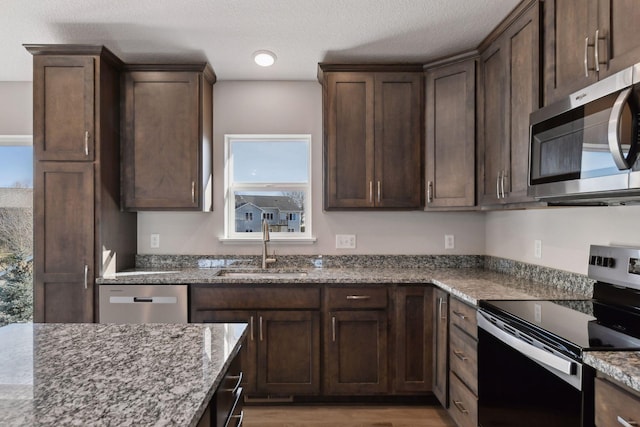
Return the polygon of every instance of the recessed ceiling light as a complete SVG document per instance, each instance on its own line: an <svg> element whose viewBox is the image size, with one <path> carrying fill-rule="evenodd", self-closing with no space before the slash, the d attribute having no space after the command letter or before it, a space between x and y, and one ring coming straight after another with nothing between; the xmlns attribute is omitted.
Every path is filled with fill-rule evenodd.
<svg viewBox="0 0 640 427"><path fill-rule="evenodd" d="M276 60L276 56L273 52L265 50L261 50L253 53L254 60L257 64L263 67L268 67L274 64Z"/></svg>

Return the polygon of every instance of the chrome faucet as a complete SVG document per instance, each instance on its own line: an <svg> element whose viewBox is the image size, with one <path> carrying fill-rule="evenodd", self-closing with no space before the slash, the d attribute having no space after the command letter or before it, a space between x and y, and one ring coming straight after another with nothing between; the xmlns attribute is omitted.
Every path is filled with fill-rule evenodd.
<svg viewBox="0 0 640 427"><path fill-rule="evenodd" d="M262 259L262 269L266 269L268 265L276 262L276 257L268 258L267 253L267 244L270 240L269 229L268 223L267 223L266 219L263 219L262 226L262 240L263 244Z"/></svg>

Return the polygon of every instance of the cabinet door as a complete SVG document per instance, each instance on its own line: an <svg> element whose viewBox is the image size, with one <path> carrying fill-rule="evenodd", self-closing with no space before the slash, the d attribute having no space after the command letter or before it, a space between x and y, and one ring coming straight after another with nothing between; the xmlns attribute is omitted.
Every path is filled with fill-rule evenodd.
<svg viewBox="0 0 640 427"><path fill-rule="evenodd" d="M386 311L336 311L328 313L325 328L325 389L328 394L343 395L370 395L388 392L387 358L387 316Z"/></svg>
<svg viewBox="0 0 640 427"><path fill-rule="evenodd" d="M37 162L35 176L35 198L34 233L35 239L34 322L93 322L94 246L94 165L89 163Z"/></svg>
<svg viewBox="0 0 640 427"><path fill-rule="evenodd" d="M372 73L334 72L328 74L323 96L325 100L325 148L325 195L324 199L325 209L373 207L374 164L374 78Z"/></svg>
<svg viewBox="0 0 640 427"><path fill-rule="evenodd" d="M424 392L432 390L432 295L433 289L429 287L413 286L411 287L398 287L395 293L395 330L394 361L395 365L394 380L394 392Z"/></svg>
<svg viewBox="0 0 640 427"><path fill-rule="evenodd" d="M34 141L35 157L39 160L70 161L92 161L94 157L94 140L95 136L94 123L94 58L83 56L35 56L33 81L34 99Z"/></svg>
<svg viewBox="0 0 640 427"><path fill-rule="evenodd" d="M529 114L540 107L539 71L539 7L537 1L515 22L509 27L504 36L508 57L508 71L507 80L509 88L508 92L509 130L508 139L503 155L505 167L504 192L504 203L527 202L535 200L527 196L529 164Z"/></svg>
<svg viewBox="0 0 640 427"><path fill-rule="evenodd" d="M598 0L585 0L576 2L575 0L546 0L544 5L545 13L545 71L544 75L545 87L544 105L547 105L559 99L596 81L598 76L595 70L593 46L597 21Z"/></svg>
<svg viewBox="0 0 640 427"><path fill-rule="evenodd" d="M600 67L599 76L601 78L619 71L640 61L640 37L638 37L637 27L640 20L640 3L636 0L599 0L599 23L598 27L599 33L599 59L602 63Z"/></svg>
<svg viewBox="0 0 640 427"><path fill-rule="evenodd" d="M480 201L482 205L501 204L501 187L505 173L504 158L504 146L507 140L507 118L509 113L505 95L509 89L506 70L507 54L501 39L497 39L481 57L481 75L480 82L482 93L482 102L479 114L479 177L478 175Z"/></svg>
<svg viewBox="0 0 640 427"><path fill-rule="evenodd" d="M417 208L421 207L422 191L422 172L421 168L422 148L421 142L422 110L422 73L375 73L375 176L373 185L375 206L383 208Z"/></svg>
<svg viewBox="0 0 640 427"><path fill-rule="evenodd" d="M448 293L440 289L435 289L433 301L433 359L433 391L436 397L444 407L448 407L448 332L449 328L448 313Z"/></svg>
<svg viewBox="0 0 640 427"><path fill-rule="evenodd" d="M308 311L263 311L258 313L258 324L259 334L257 382L257 392L266 394L287 395L317 395L320 391L320 336L319 313Z"/></svg>
<svg viewBox="0 0 640 427"><path fill-rule="evenodd" d="M475 60L469 60L436 69L427 72L426 93L426 167L427 192L426 207L469 207L475 205Z"/></svg>
<svg viewBox="0 0 640 427"><path fill-rule="evenodd" d="M124 91L125 102L124 109L123 176L124 207L131 210L156 209L198 209L200 196L200 134L199 103L200 84L198 72L164 72L138 71L125 74Z"/></svg>
<svg viewBox="0 0 640 427"><path fill-rule="evenodd" d="M243 375L243 380L242 384L246 393L252 393L256 391L257 366L257 349L258 337L256 332L257 313L252 311L232 310L200 310L196 311L192 311L190 322L195 323L248 323L248 332L246 341L240 351L241 364Z"/></svg>

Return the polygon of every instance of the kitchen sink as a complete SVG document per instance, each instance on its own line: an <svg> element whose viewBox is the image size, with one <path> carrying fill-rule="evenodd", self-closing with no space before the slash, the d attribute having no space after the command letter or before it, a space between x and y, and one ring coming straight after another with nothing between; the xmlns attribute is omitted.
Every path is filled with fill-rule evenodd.
<svg viewBox="0 0 640 427"><path fill-rule="evenodd" d="M220 272L219 276L240 279L291 279L304 278L309 274L305 271L252 271L242 271L224 270Z"/></svg>

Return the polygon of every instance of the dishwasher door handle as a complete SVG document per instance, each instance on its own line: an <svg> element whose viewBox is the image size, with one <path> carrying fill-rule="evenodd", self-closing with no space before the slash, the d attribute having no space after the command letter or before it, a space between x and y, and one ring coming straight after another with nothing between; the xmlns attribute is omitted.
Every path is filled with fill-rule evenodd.
<svg viewBox="0 0 640 427"><path fill-rule="evenodd" d="M130 304L141 303L164 304L176 304L178 301L177 297L171 296L158 296L146 297L124 296L109 296L109 303L118 304Z"/></svg>

